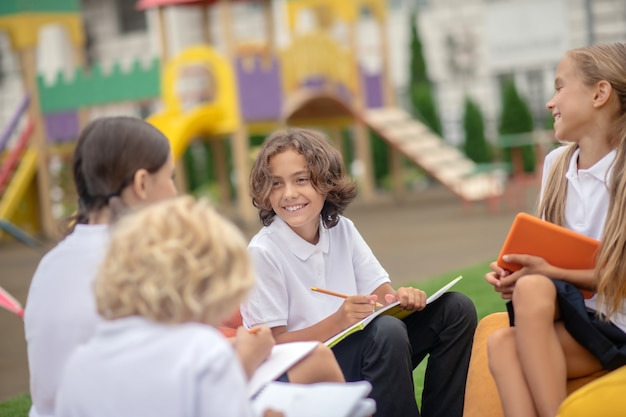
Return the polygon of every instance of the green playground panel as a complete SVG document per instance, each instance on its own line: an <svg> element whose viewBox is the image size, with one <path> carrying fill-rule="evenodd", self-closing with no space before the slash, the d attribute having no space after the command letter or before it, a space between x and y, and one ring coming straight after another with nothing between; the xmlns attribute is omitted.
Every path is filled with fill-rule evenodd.
<svg viewBox="0 0 626 417"><path fill-rule="evenodd" d="M0 0L0 16L21 13L38 13L61 12L65 13L70 12L80 12L80 0L30 0L26 1L22 0Z"/></svg>
<svg viewBox="0 0 626 417"><path fill-rule="evenodd" d="M59 73L53 85L47 85L43 78L39 75L38 80L39 95L41 108L44 113L72 110L95 105L128 101L134 101L159 97L161 72L159 59L154 59L149 68L143 68L139 61L134 61L130 71L123 71L117 62L109 73L105 73L99 65L95 64L89 72L82 69L77 69L72 79L67 81L63 74Z"/></svg>

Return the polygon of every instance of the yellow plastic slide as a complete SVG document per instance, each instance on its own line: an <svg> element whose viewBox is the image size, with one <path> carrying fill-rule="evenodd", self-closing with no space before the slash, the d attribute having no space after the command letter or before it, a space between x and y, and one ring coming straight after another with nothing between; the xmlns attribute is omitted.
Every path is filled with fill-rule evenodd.
<svg viewBox="0 0 626 417"><path fill-rule="evenodd" d="M8 220L12 218L19 204L23 199L28 189L31 185L37 168L37 151L33 148L28 148L23 155L16 171L13 175L0 201L0 219Z"/></svg>

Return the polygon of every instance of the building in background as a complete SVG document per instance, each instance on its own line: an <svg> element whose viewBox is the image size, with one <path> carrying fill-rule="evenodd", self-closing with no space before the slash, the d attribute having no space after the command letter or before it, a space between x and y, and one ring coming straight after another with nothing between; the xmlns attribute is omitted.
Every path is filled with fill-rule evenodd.
<svg viewBox="0 0 626 417"><path fill-rule="evenodd" d="M431 80L435 87L446 139L455 145L463 142L462 115L464 95L468 94L479 103L486 117L489 139L494 137L500 105L500 86L503 79L512 77L532 108L538 127L542 127L547 116L543 106L552 93L554 70L564 51L571 48L599 42L626 41L626 0L388 0L388 15L390 75L399 103L408 108L407 92L411 11L417 11L419 33L423 43ZM105 70L117 62L128 65L138 59L146 65L161 54L156 10L139 11L132 0L80 0L86 39L84 56L87 63L100 62ZM195 7L172 7L165 10L165 22L168 27L169 55L174 55L185 47L202 41L202 18ZM0 30L0 126L4 125L22 96L19 65L7 39ZM235 42L252 44L264 33L262 13L259 3L243 3L233 4ZM375 21L365 13L359 25L358 54L363 65L375 71L381 65ZM272 0L276 25L276 42L279 47L289 43L285 22L284 0ZM218 15L211 9L208 23L211 38L218 51L223 43L223 33L219 30ZM40 62L39 68L45 74L54 74L61 69L57 63ZM134 115L146 115L151 109L115 109L110 112L125 111ZM299 31L306 31L311 17L300 16ZM340 38L346 34L345 28L337 27L335 33Z"/></svg>
<svg viewBox="0 0 626 417"><path fill-rule="evenodd" d="M553 90L554 69L567 49L595 42L626 41L626 0L618 0L308 0L31 0L3 0L0 4L0 128L22 125L0 139L0 151L36 145L29 154L31 163L12 190L2 193L6 176L0 175L0 219L9 204L13 212L25 194L37 200L28 184L36 178L39 202L50 206L38 212L54 212L43 228L52 230L52 217L62 217L68 209L63 185L71 149L81 127L98 116L123 115L145 118L167 134L177 157L202 137L216 144L229 134L236 163L234 169L220 156L206 165L218 166L221 195L229 202L231 186L238 187L235 198L241 211L251 218L245 187L251 134L262 135L286 123L324 128L338 147L344 146L343 132L349 130L349 164L365 201L374 197L373 165L368 130L376 133L388 145L394 193L403 191L401 155L466 201L488 200L502 193L503 181L485 173L456 148L464 141L462 125L464 100L467 95L480 105L486 120L488 140L496 143L502 81L513 80L533 111L535 126L542 130L549 115L544 107ZM443 127L443 141L400 107L412 112L407 99L412 23L417 24ZM33 141L28 139L28 120L34 125ZM16 117L16 110L26 108L29 117ZM34 205L23 204L33 218ZM21 160L17 150L9 160Z"/></svg>
<svg viewBox="0 0 626 417"><path fill-rule="evenodd" d="M463 97L467 94L480 104L487 121L488 138L495 141L498 116L500 111L500 88L504 79L513 78L521 94L525 97L533 112L537 128L542 129L549 114L544 107L554 90L553 82L555 68L566 50L594 43L626 41L626 1L622 0L425 0L417 2L418 24L431 80L435 86L446 139L458 145L464 141L462 127ZM398 94L403 94L407 76L403 73L397 80ZM407 8L410 1L405 1L402 7Z"/></svg>

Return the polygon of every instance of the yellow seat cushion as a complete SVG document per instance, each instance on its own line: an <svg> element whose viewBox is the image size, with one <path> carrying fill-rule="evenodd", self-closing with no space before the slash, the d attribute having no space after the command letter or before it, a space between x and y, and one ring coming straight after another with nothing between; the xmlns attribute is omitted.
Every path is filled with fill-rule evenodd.
<svg viewBox="0 0 626 417"><path fill-rule="evenodd" d="M487 347L487 339L495 330L509 326L508 314L504 312L490 314L480 320L475 333L466 386L464 412L463 417L504 417L497 388L488 366ZM604 370L582 378L571 379L567 381L567 392L571 393L588 383L606 374L608 372ZM626 389L622 394L626 400ZM626 415L623 411L622 416ZM599 416L604 414L595 414ZM626 410L625 406L622 410Z"/></svg>
<svg viewBox="0 0 626 417"><path fill-rule="evenodd" d="M612 372L593 381L569 395L561 405L557 417L587 417L591 416L614 417L623 417L626 413L626 365Z"/></svg>

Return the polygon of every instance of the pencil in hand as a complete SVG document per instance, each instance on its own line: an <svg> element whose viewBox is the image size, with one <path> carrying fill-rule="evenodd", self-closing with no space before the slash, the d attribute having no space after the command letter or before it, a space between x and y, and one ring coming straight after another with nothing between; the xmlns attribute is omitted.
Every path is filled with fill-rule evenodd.
<svg viewBox="0 0 626 417"><path fill-rule="evenodd" d="M347 295L329 290L316 287L311 287L311 290L333 296L343 298L345 299L349 296ZM381 303L377 302L375 303L376 308L382 308L383 306Z"/></svg>
<svg viewBox="0 0 626 417"><path fill-rule="evenodd" d="M256 326L258 327L254 327L248 330L248 333L251 334L255 334L259 332L261 328L260 326Z"/></svg>

